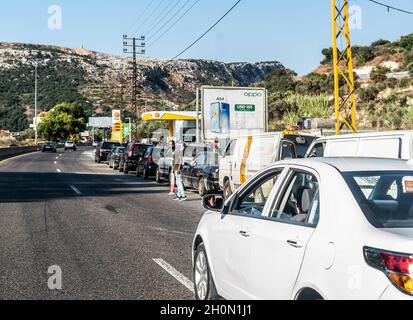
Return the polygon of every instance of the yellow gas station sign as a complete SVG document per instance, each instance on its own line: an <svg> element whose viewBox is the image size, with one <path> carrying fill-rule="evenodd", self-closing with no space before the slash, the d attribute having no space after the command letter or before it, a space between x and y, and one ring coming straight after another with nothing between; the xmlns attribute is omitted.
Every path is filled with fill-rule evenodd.
<svg viewBox="0 0 413 320"><path fill-rule="evenodd" d="M113 124L112 133L112 142L117 142L122 143L123 141L123 125L122 121L118 121Z"/></svg>

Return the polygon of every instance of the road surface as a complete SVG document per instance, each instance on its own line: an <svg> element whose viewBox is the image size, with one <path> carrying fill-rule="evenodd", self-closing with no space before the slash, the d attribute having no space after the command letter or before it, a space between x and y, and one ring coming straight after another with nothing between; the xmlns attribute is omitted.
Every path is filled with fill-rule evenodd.
<svg viewBox="0 0 413 320"><path fill-rule="evenodd" d="M36 153L15 158L0 163L0 299L162 299L192 299L191 284L192 277L191 264L191 245L196 228L203 212L200 199L196 194L191 194L187 203L174 202L168 195L168 187L110 170L106 165L93 163L93 149L81 148L76 152ZM48 279L54 274L48 274L50 266L59 266L62 271L62 290L49 290Z"/></svg>

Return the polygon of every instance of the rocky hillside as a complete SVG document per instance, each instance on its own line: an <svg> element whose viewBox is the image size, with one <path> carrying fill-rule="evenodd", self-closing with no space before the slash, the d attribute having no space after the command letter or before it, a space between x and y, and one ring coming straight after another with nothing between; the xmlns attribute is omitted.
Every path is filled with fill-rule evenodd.
<svg viewBox="0 0 413 320"><path fill-rule="evenodd" d="M379 40L367 46L353 46L354 67L356 87L358 122L360 129L372 130L406 129L413 130L413 33L402 37L396 41ZM334 87L332 61L333 53L331 48L327 48L321 51L325 57L320 66L313 72L303 77L297 77L293 71L284 69L275 71L261 84L268 88L270 95L270 101L269 111L273 129L281 129L293 125L301 118L306 117L334 119L333 94Z"/></svg>
<svg viewBox="0 0 413 320"><path fill-rule="evenodd" d="M34 92L34 65L38 63L39 81L39 110L47 110L62 102L79 102L84 104L87 113L109 114L113 107L123 107L127 109L130 101L129 94L131 90L131 60L124 57L109 55L82 49L70 49L52 46L6 43L0 43L0 129L15 130L26 129L33 116ZM247 86L264 80L271 73L285 68L278 62L263 62L254 64L244 63L227 63L199 60L181 60L168 62L150 59L138 59L138 79L140 104L146 103L151 107L176 108L180 105L187 104L194 100L195 88L202 85L233 85Z"/></svg>

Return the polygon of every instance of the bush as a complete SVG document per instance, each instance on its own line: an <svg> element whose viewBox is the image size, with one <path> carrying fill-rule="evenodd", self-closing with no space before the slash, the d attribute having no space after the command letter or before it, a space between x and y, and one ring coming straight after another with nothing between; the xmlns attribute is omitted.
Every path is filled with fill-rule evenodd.
<svg viewBox="0 0 413 320"><path fill-rule="evenodd" d="M294 78L297 75L292 70L286 69L279 69L270 74L265 81L265 84L266 88L272 92L283 92L294 91L295 89L296 84Z"/></svg>
<svg viewBox="0 0 413 320"><path fill-rule="evenodd" d="M399 42L401 47L402 47L408 51L409 51L413 50L413 34L410 34L406 36L402 36L400 42Z"/></svg>
<svg viewBox="0 0 413 320"><path fill-rule="evenodd" d="M380 92L381 91L377 88L378 87L373 85L368 87L360 89L359 97L362 102L368 102L375 101L377 98Z"/></svg>
<svg viewBox="0 0 413 320"><path fill-rule="evenodd" d="M376 66L372 71L370 75L370 79L375 83L381 83L387 80L387 72L388 74L391 70L389 68L382 66Z"/></svg>
<svg viewBox="0 0 413 320"><path fill-rule="evenodd" d="M298 82L296 86L296 92L300 94L311 94L315 95L326 94L332 94L334 91L334 77L332 73L327 75L325 74L311 73Z"/></svg>
<svg viewBox="0 0 413 320"><path fill-rule="evenodd" d="M382 39L381 39L379 40L378 40L372 43L371 46L375 47L385 45L391 43L390 41Z"/></svg>
<svg viewBox="0 0 413 320"><path fill-rule="evenodd" d="M322 54L324 55L324 60L322 61L321 62L322 65L331 64L333 63L333 49L331 48L326 48L322 50Z"/></svg>

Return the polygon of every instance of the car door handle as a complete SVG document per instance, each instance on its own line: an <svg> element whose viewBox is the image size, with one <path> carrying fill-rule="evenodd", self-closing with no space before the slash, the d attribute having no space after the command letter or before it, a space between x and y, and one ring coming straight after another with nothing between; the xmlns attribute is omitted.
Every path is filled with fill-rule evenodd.
<svg viewBox="0 0 413 320"><path fill-rule="evenodd" d="M287 244L295 248L303 248L303 244L302 241L298 240L289 240L288 239Z"/></svg>
<svg viewBox="0 0 413 320"><path fill-rule="evenodd" d="M239 231L240 235L246 238L249 238L250 237L250 233L246 231L240 231L240 233Z"/></svg>

